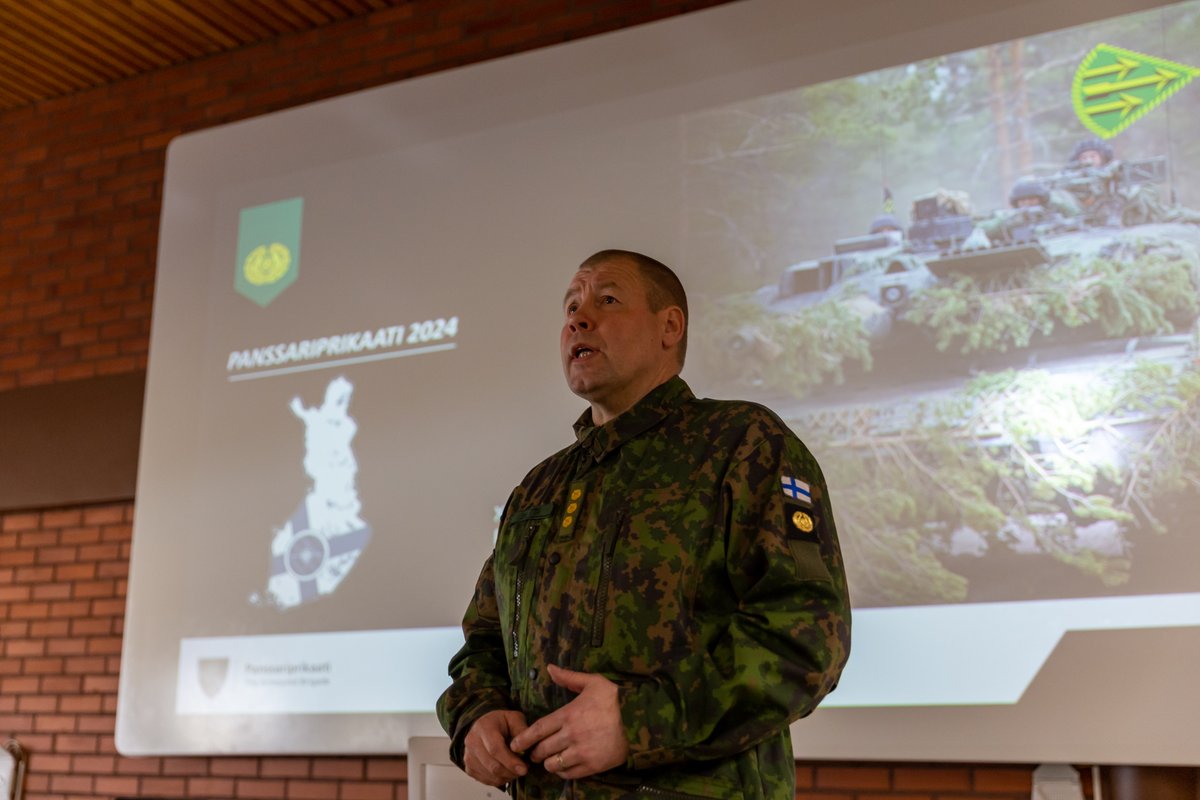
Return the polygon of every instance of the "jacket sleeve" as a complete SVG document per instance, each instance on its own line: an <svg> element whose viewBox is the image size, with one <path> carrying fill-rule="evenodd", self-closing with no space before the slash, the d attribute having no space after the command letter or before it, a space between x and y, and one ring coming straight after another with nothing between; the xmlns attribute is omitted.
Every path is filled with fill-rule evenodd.
<svg viewBox="0 0 1200 800"><path fill-rule="evenodd" d="M779 423L777 429L741 443L720 486L720 518L725 538L724 570L737 605L714 637L676 665L664 665L648 677L619 682L620 713L631 751L626 766L641 769L689 760L709 760L737 754L779 734L793 721L809 714L836 684L849 653L850 605L831 507L819 466L804 445ZM808 486L808 496L796 489L791 497L781 488L785 477Z"/></svg>
<svg viewBox="0 0 1200 800"><path fill-rule="evenodd" d="M505 657L496 599L493 567L494 555L487 559L478 578L474 594L462 621L465 643L451 660L448 670L453 682L437 701L437 714L441 724L451 738L450 756L461 769L463 765L463 745L466 734L477 719L490 711L511 708L511 685Z"/></svg>

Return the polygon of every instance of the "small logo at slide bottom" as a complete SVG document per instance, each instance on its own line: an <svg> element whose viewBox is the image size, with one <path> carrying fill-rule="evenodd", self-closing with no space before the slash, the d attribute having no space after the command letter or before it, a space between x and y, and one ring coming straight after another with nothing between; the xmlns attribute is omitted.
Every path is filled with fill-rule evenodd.
<svg viewBox="0 0 1200 800"><path fill-rule="evenodd" d="M198 661L198 677L200 685L206 695L210 698L215 697L222 689L227 679L229 668L229 658L205 658Z"/></svg>

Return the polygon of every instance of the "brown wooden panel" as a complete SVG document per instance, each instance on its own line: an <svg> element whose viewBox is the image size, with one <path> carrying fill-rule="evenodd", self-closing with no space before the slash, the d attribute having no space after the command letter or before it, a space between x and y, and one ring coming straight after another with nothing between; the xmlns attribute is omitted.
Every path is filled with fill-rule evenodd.
<svg viewBox="0 0 1200 800"><path fill-rule="evenodd" d="M145 379L145 373L131 374L74 381L0 392L0 511L29 508L44 508L134 498Z"/></svg>

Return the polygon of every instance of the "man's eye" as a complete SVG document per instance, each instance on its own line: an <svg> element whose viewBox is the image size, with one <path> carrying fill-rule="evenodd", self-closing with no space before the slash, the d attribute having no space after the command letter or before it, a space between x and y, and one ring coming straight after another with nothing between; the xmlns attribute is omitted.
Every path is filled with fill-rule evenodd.
<svg viewBox="0 0 1200 800"><path fill-rule="evenodd" d="M572 303L567 306L566 311L568 314L573 313L577 308L576 304Z"/></svg>
<svg viewBox="0 0 1200 800"><path fill-rule="evenodd" d="M602 302L606 304L611 304L617 302L616 298L610 295L604 295L602 298Z"/></svg>

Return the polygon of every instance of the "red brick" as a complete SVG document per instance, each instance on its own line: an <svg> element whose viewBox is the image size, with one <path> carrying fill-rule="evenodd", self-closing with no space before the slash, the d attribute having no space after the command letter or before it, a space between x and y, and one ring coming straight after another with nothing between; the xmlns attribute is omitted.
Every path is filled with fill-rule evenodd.
<svg viewBox="0 0 1200 800"><path fill-rule="evenodd" d="M406 781L408 777L407 770L407 761L400 759L389 759L387 760L368 760L367 767L367 776L369 780L400 781Z"/></svg>
<svg viewBox="0 0 1200 800"><path fill-rule="evenodd" d="M76 719L73 715L49 714L38 714L35 720L35 730L42 733L72 733L76 732Z"/></svg>
<svg viewBox="0 0 1200 800"><path fill-rule="evenodd" d="M74 547L43 547L38 550L38 563L45 564L53 564L71 562L75 560L77 556L78 549Z"/></svg>
<svg viewBox="0 0 1200 800"><path fill-rule="evenodd" d="M917 790L958 791L968 790L971 785L971 776L968 768L907 767L898 767L893 770L893 784L895 789L909 791Z"/></svg>
<svg viewBox="0 0 1200 800"><path fill-rule="evenodd" d="M69 527L61 531L60 536L61 545L84 545L96 543L100 541L100 529L97 527Z"/></svg>
<svg viewBox="0 0 1200 800"><path fill-rule="evenodd" d="M3 516L2 530L6 532L14 531L35 530L40 527L40 519L38 514L34 513L27 514L10 514Z"/></svg>
<svg viewBox="0 0 1200 800"><path fill-rule="evenodd" d="M6 586L0 585L0 602L15 602L25 601L31 599L34 588L26 585L16 585Z"/></svg>
<svg viewBox="0 0 1200 800"><path fill-rule="evenodd" d="M162 761L162 774L170 776L203 776L208 774L209 770L208 759L202 758L165 757Z"/></svg>
<svg viewBox="0 0 1200 800"><path fill-rule="evenodd" d="M153 758L131 758L121 757L116 760L116 773L124 775L159 775L161 770L161 759Z"/></svg>
<svg viewBox="0 0 1200 800"><path fill-rule="evenodd" d="M320 782L316 781L292 780L287 782L286 795L290 800L330 800L338 796L338 784L333 781Z"/></svg>
<svg viewBox="0 0 1200 800"><path fill-rule="evenodd" d="M822 767L816 769L816 786L823 789L831 788L838 789L890 789L890 773L888 769L877 767Z"/></svg>
<svg viewBox="0 0 1200 800"><path fill-rule="evenodd" d="M123 599L114 599L112 600L95 600L91 602L91 615L94 617L109 616L124 616L125 602Z"/></svg>
<svg viewBox="0 0 1200 800"><path fill-rule="evenodd" d="M49 611L50 617L60 618L79 617L88 614L89 602L85 600L73 601L55 602L51 604Z"/></svg>
<svg viewBox="0 0 1200 800"><path fill-rule="evenodd" d="M340 786L340 800L391 800L395 793L393 785L388 783L351 782L343 782Z"/></svg>
<svg viewBox="0 0 1200 800"><path fill-rule="evenodd" d="M112 505L89 508L84 511L84 524L91 525L100 525L112 523L117 523L125 521L125 512L123 506Z"/></svg>
<svg viewBox="0 0 1200 800"><path fill-rule="evenodd" d="M73 593L76 598L92 598L111 597L116 596L114 580L104 580L102 581L95 581L83 582L75 584L73 589Z"/></svg>
<svg viewBox="0 0 1200 800"><path fill-rule="evenodd" d="M112 619L102 618L100 619L81 619L71 621L70 625L71 635L76 636L99 635L109 634L113 628Z"/></svg>
<svg viewBox="0 0 1200 800"><path fill-rule="evenodd" d="M12 658L40 657L44 655L46 650L46 644L44 640L19 640L5 641L3 649L6 656Z"/></svg>
<svg viewBox="0 0 1200 800"><path fill-rule="evenodd" d="M0 729L5 730L7 735L15 735L26 730L33 730L34 714L20 714L0 713Z"/></svg>
<svg viewBox="0 0 1200 800"><path fill-rule="evenodd" d="M55 736L54 747L55 751L61 753L93 753L97 752L98 741L95 735L64 735Z"/></svg>
<svg viewBox="0 0 1200 800"><path fill-rule="evenodd" d="M58 775L50 775L50 787L53 792L67 794L91 794L93 786L93 778L89 776Z"/></svg>
<svg viewBox="0 0 1200 800"><path fill-rule="evenodd" d="M57 656L81 655L86 653L87 647L87 641L74 638L62 638L48 641L47 654Z"/></svg>
<svg viewBox="0 0 1200 800"><path fill-rule="evenodd" d="M187 797L185 780L181 778L144 777L140 780L141 796Z"/></svg>
<svg viewBox="0 0 1200 800"><path fill-rule="evenodd" d="M976 791L993 792L1011 792L1029 794L1032 790L1032 770L1024 767L1014 767L1012 768L977 768L973 774L973 787Z"/></svg>
<svg viewBox="0 0 1200 800"><path fill-rule="evenodd" d="M36 559L36 555L35 551L11 550L0 551L0 567L7 566L21 566L30 565L34 563Z"/></svg>
<svg viewBox="0 0 1200 800"><path fill-rule="evenodd" d="M55 712L58 702L56 697L43 694L27 695L18 697L18 701L17 710L23 713L48 714Z"/></svg>
<svg viewBox="0 0 1200 800"><path fill-rule="evenodd" d="M43 679L41 685L41 689L45 692L59 695L66 694L75 694L80 692L82 687L82 678L75 676L50 676Z"/></svg>
<svg viewBox="0 0 1200 800"><path fill-rule="evenodd" d="M83 678L82 691L86 693L116 693L118 686L118 680L116 676L108 676L86 675Z"/></svg>
<svg viewBox="0 0 1200 800"><path fill-rule="evenodd" d="M54 568L55 580L66 582L70 581L89 580L95 576L96 568L95 564L89 563L72 563L60 565Z"/></svg>
<svg viewBox="0 0 1200 800"><path fill-rule="evenodd" d="M38 600L60 600L69 599L71 592L71 584L61 583L55 584L44 584L33 586L33 599Z"/></svg>
<svg viewBox="0 0 1200 800"><path fill-rule="evenodd" d="M276 777L306 778L310 776L311 760L306 758L293 758L263 758L260 762L260 776L269 778Z"/></svg>
<svg viewBox="0 0 1200 800"><path fill-rule="evenodd" d="M110 561L118 558L120 554L118 545L114 543L102 543L98 544L81 545L79 548L79 560L84 562L105 561Z"/></svg>
<svg viewBox="0 0 1200 800"><path fill-rule="evenodd" d="M69 772L72 761L72 756L54 754L46 751L31 751L28 764L31 772L34 771L47 773L60 772Z"/></svg>
<svg viewBox="0 0 1200 800"><path fill-rule="evenodd" d="M319 778L353 779L358 780L364 776L364 763L362 759L348 758L318 758L313 761L312 768L312 777Z"/></svg>
<svg viewBox="0 0 1200 800"><path fill-rule="evenodd" d="M236 777L253 777L258 775L258 764L256 759L250 758L221 758L213 760L211 768L212 775Z"/></svg>
<svg viewBox="0 0 1200 800"><path fill-rule="evenodd" d="M102 711L102 698L97 695L76 695L59 697L59 710L65 713L93 713ZM96 771L111 772L111 759L109 769Z"/></svg>
<svg viewBox="0 0 1200 800"><path fill-rule="evenodd" d="M58 544L59 534L55 531L49 531L39 530L24 533L19 538L19 546L29 548L47 547Z"/></svg>
<svg viewBox="0 0 1200 800"><path fill-rule="evenodd" d="M138 796L138 777L120 777L108 775L96 777L94 783L96 793L108 796L119 796L134 797Z"/></svg>
<svg viewBox="0 0 1200 800"><path fill-rule="evenodd" d="M234 796L234 780L227 778L209 778L191 778L187 780L187 793L189 797L214 798L228 798Z"/></svg>
<svg viewBox="0 0 1200 800"><path fill-rule="evenodd" d="M78 732L83 733L110 734L115 730L115 717L110 714L91 714L77 716ZM115 748L110 745L111 736L101 736L100 745L100 752L107 752L116 753Z"/></svg>
<svg viewBox="0 0 1200 800"><path fill-rule="evenodd" d="M239 798L263 798L267 800L277 800L285 795L285 783L281 780L249 779L244 778L236 780L235 795ZM213 761L215 766L220 761Z"/></svg>

